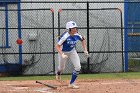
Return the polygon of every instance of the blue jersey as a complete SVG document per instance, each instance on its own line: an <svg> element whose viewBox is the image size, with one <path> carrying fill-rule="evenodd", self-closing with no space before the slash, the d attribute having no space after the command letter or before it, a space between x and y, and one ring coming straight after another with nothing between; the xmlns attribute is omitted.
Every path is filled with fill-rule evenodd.
<svg viewBox="0 0 140 93"><path fill-rule="evenodd" d="M76 33L72 36L68 33L70 32L64 32L60 37L58 41L58 44L61 45L62 45L62 51L68 52L69 51L70 51L75 47L78 40L82 40L83 38L80 34Z"/></svg>

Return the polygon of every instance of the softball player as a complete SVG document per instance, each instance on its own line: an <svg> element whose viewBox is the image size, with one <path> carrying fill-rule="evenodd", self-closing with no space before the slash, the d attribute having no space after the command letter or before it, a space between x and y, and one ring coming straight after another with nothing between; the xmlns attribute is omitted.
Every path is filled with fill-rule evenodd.
<svg viewBox="0 0 140 93"><path fill-rule="evenodd" d="M80 60L75 48L77 42L79 39L82 43L82 46L84 50L85 55L88 55L88 52L86 46L84 37L82 37L79 33L78 35L77 28L77 24L73 21L69 21L68 23L67 21L66 28L66 29L70 30L65 32L64 32L60 37L58 41L58 42L55 47L58 52L58 69L56 73L56 78L57 80L61 80L61 76L60 76L64 70L65 66L65 64L68 58L70 58L70 61L71 59L73 66L74 64L74 69L72 73L72 75L69 86L67 87L74 88L79 88L79 86L76 86L74 83L80 71L81 67Z"/></svg>

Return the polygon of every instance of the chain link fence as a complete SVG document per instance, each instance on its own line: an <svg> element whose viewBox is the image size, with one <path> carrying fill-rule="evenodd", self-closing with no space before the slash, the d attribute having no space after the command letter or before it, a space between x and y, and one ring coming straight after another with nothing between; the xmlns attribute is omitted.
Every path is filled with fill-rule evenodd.
<svg viewBox="0 0 140 93"><path fill-rule="evenodd" d="M126 62L125 64L126 58L125 53L128 51L132 58L138 57L137 53L132 53L127 50L125 46L126 41L124 24L123 19L124 21L124 2L55 2L35 1L33 2L28 1L24 2L14 2L11 4L7 3L3 3L0 7L0 13L2 17L0 19L0 34L1 32L0 41L0 72L16 73L26 75L39 75L54 74L57 67L57 52L54 47L57 42L58 37L65 31L65 26L68 21L72 20L76 22L78 26L78 32L85 36L90 57L88 58L84 55L80 41L77 45L76 48L80 58L82 67L81 73L88 73L111 72L122 72L125 70ZM66 74L71 73L74 67L73 66L69 59L64 72ZM23 41L23 44L21 45L16 44L16 40L20 37ZM128 39L132 38L132 35L129 35ZM134 62L129 62L133 65L134 68Z"/></svg>

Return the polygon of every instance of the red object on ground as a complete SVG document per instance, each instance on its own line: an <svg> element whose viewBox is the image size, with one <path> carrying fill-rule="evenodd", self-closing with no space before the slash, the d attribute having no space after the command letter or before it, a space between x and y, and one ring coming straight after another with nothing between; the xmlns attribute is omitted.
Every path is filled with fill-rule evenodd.
<svg viewBox="0 0 140 93"><path fill-rule="evenodd" d="M17 39L16 42L17 44L21 45L23 43L22 39Z"/></svg>

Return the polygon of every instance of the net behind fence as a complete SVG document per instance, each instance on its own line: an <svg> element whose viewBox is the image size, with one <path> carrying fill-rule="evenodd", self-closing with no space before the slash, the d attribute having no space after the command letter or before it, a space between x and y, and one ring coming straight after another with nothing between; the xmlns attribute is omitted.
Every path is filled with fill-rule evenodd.
<svg viewBox="0 0 140 93"><path fill-rule="evenodd" d="M85 73L108 72L120 72L124 71L126 64L124 61L126 60L124 54L129 51L129 58L139 58L139 47L135 47L139 45L138 41L139 39L139 35L132 35L132 31L139 33L139 29L135 30L134 31L135 27L139 27L138 21L137 24L133 24L134 22L129 22L130 29L128 29L129 34L128 35L128 40L131 42L128 42L128 51L124 49L127 48L124 46L126 37L124 37L126 28L124 28L124 16L123 18L124 12L124 2L82 2L84 3L78 2L59 2L61 3L55 2L52 3L48 2L20 2L20 10L18 3L11 3L6 6L4 2L1 6L0 9L1 18L0 16L0 47L1 47L0 52L0 65L5 65L0 68L1 69L5 68L6 64L18 64L21 69L22 74L33 75L54 74L57 66L57 51L55 51L54 47L57 41L59 36L65 31L65 26L67 22L72 20L76 22L78 26L78 32L84 36L87 42L87 47L89 51L90 56L89 58L85 57L80 42L78 42L76 48L80 57L82 68L80 73ZM69 59L64 72L65 74L70 73L74 69L72 64ZM16 42L17 38L22 38L23 44L19 46ZM133 62L129 62L131 66L135 67ZM6 68L5 71L11 71ZM8 66L9 69L14 68ZM133 51L134 48L137 51ZM131 12L129 15L131 16ZM133 27L133 29L130 28Z"/></svg>

